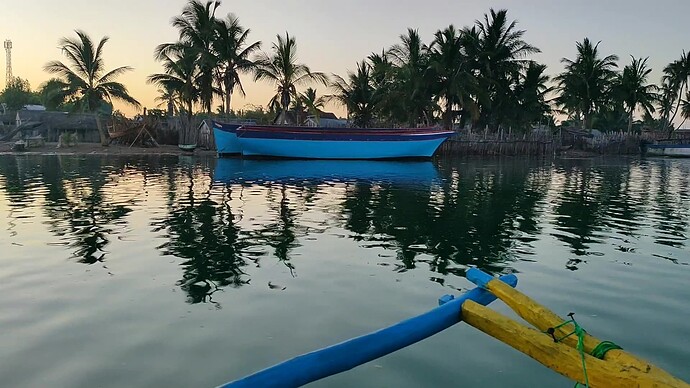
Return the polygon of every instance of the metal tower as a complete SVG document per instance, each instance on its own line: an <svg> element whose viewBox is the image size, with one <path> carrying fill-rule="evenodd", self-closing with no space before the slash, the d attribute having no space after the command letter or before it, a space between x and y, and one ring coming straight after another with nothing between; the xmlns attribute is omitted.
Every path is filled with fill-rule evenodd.
<svg viewBox="0 0 690 388"><path fill-rule="evenodd" d="M12 80L13 76L12 74L11 55L12 44L11 40L5 40L4 42L4 46L6 53L6 86L9 85Z"/></svg>

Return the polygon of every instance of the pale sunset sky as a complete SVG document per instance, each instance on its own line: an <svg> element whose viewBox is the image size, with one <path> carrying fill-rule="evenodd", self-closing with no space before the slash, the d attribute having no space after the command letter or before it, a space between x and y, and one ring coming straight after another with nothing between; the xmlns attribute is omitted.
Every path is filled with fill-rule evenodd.
<svg viewBox="0 0 690 388"><path fill-rule="evenodd" d="M682 50L690 50L690 1L686 0L522 0L483 1L479 0L353 0L347 1L325 0L317 1L295 0L223 0L217 16L235 12L244 26L251 29L250 41L263 41L263 50L269 50L276 35L287 31L297 39L299 60L315 71L344 75L359 61L372 52L378 52L396 43L407 27L418 28L426 43L430 42L435 31L451 24L460 27L472 24L491 8L509 10L509 18L518 20L518 27L527 31L523 39L543 50L532 58L547 65L549 75L562 71L561 57L575 57L575 42L587 37L600 43L602 54L619 54L621 67L629 62L629 56L650 57L649 64L654 70L651 81L657 83L666 64L680 57ZM145 107L155 108L156 86L146 84L146 76L162 70L153 58L153 49L160 43L174 41L178 35L170 25L171 18L181 12L186 0L31 0L25 1L3 0L0 23L0 40L12 39L13 75L28 79L34 89L50 77L43 70L43 65L50 60L64 60L57 47L60 37L72 36L75 29L83 29L96 41L105 35L111 37L105 51L106 68L110 69L126 64L135 69L119 79ZM234 95L233 108L240 109L247 104L266 105L273 93L270 84L256 84L248 77L243 77L247 98ZM116 103L117 107L131 116L137 111ZM3 55L1 84L4 89L5 60ZM316 86L318 94L328 94L325 86Z"/></svg>

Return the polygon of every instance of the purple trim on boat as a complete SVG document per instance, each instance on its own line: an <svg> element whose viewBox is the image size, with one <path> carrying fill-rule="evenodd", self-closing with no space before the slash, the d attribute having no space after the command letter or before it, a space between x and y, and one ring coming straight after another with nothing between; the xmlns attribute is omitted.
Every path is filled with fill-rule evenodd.
<svg viewBox="0 0 690 388"><path fill-rule="evenodd" d="M237 137L242 138L296 140L331 141L416 141L442 139L452 136L454 132L427 128L423 129L373 129L351 128L339 129L311 127L289 127L267 126L242 126L237 131Z"/></svg>
<svg viewBox="0 0 690 388"><path fill-rule="evenodd" d="M223 123L213 120L212 119L212 124L214 129L216 129L227 132L234 133L236 132L239 127L241 127L241 124L233 124Z"/></svg>

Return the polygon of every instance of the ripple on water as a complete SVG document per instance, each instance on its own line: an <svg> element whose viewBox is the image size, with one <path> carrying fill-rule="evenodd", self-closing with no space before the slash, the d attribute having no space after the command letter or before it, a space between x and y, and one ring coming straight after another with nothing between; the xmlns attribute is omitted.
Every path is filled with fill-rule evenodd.
<svg viewBox="0 0 690 388"><path fill-rule="evenodd" d="M356 336L431 309L442 294L457 294L472 287L463 274L475 265L492 273L518 272L521 289L562 315L572 311L587 329L689 379L690 348L685 331L690 315L685 284L690 273L687 240L690 218L687 183L690 166L684 161L648 160L639 162L620 160L557 161L551 165L516 159L509 162L439 159L436 164L338 163L218 161L212 158L0 156L0 247L0 309L12 313L0 315L0 373L6 386L36 386L48 383L61 386L214 386L293 356ZM447 386L461 381L466 385L556 386L567 381L468 327L461 325L414 346L315 386ZM493 304L498 311L509 313L502 304Z"/></svg>

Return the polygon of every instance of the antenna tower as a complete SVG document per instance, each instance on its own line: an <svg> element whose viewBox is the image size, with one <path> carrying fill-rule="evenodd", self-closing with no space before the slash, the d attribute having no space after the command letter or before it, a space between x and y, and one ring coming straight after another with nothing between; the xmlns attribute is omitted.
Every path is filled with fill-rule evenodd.
<svg viewBox="0 0 690 388"><path fill-rule="evenodd" d="M12 72L11 55L12 44L11 40L5 40L4 42L4 46L6 53L6 86L9 85L12 80L13 76Z"/></svg>

